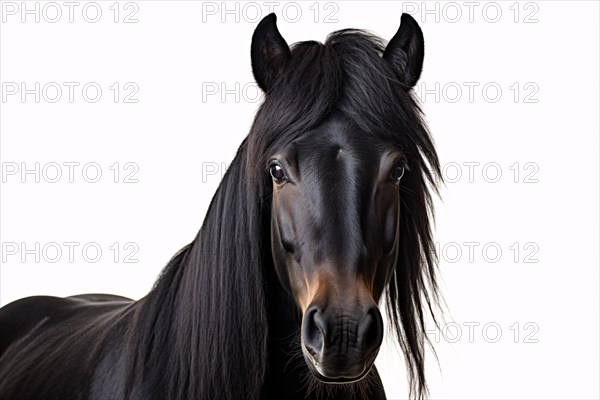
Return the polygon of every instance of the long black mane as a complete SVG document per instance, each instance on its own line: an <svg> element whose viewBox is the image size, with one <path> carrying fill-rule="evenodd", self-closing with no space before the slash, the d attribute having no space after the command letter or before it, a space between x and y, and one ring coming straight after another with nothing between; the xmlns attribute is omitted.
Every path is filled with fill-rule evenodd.
<svg viewBox="0 0 600 400"><path fill-rule="evenodd" d="M269 153L321 124L333 112L340 112L366 134L400 147L407 156L410 169L401 187L401 244L398 263L386 295L388 314L407 362L412 396L421 397L427 393L424 371L424 317L437 303L438 296L435 275L436 258L430 226L432 203L430 190L436 191L441 171L433 143L414 98L382 57L385 46L379 38L361 30L342 30L330 34L325 43L301 42L291 46L292 56L259 109L248 137L241 145L212 201L202 227L194 241L180 251L167 265L149 295L144 300L129 334L139 337L125 355L130 361L130 392L138 381L153 379L165 392L151 394L166 399L228 399L259 398L266 375L268 356L268 300L264 287L272 265L269 242L271 184L267 168Z"/></svg>

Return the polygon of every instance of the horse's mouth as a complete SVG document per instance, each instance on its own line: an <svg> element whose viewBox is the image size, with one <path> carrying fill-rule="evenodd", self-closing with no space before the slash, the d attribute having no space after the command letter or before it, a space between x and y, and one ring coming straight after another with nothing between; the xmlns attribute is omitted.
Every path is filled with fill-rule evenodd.
<svg viewBox="0 0 600 400"><path fill-rule="evenodd" d="M346 377L329 378L324 376L320 374L317 370L310 367L309 368L316 378L320 381L327 384L348 384L353 383L359 381L365 377L370 371L371 365L365 369L359 376L350 378Z"/></svg>
<svg viewBox="0 0 600 400"><path fill-rule="evenodd" d="M375 356L370 358L363 369L359 374L351 376L342 375L333 377L324 375L320 370L318 364L314 358L309 352L303 351L306 363L310 371L320 382L328 384L347 384L354 383L359 381L369 374L374 363Z"/></svg>

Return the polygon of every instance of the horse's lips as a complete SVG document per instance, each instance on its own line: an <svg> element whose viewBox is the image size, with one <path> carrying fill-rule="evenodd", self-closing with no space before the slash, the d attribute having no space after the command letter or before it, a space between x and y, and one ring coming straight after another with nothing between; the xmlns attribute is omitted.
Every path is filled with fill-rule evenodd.
<svg viewBox="0 0 600 400"><path fill-rule="evenodd" d="M318 380L324 383L331 384L346 384L353 383L359 381L365 377L370 371L372 366L373 366L375 357L371 357L371 359L368 364L359 375L352 377L341 376L341 377L332 378L324 376L319 370L318 363L310 353L304 349L304 346L302 346L305 360L310 371ZM375 355L378 353L376 351Z"/></svg>

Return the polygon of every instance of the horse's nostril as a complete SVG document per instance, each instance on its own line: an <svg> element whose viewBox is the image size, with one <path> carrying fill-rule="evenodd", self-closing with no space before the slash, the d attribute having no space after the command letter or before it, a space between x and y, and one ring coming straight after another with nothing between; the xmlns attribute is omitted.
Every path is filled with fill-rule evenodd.
<svg viewBox="0 0 600 400"><path fill-rule="evenodd" d="M317 306L312 306L306 311L303 323L303 338L306 349L310 352L313 357L319 358L323 348L324 336L324 327L321 313Z"/></svg>
<svg viewBox="0 0 600 400"><path fill-rule="evenodd" d="M363 347L366 354L368 354L373 352L380 347L383 339L383 324L381 316L379 311L376 307L372 307L368 312L364 322L366 326L363 335Z"/></svg>

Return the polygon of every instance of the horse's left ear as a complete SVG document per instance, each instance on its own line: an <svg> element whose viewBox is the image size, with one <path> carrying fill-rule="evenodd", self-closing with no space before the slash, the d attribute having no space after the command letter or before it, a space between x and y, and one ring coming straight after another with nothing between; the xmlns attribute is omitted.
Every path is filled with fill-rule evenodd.
<svg viewBox="0 0 600 400"><path fill-rule="evenodd" d="M423 64L424 52L424 41L423 34L419 26L412 16L403 12L401 19L401 25L397 32L388 44L383 54L383 58L393 66L401 80L408 90L416 84L421 74Z"/></svg>
<svg viewBox="0 0 600 400"><path fill-rule="evenodd" d="M276 24L277 19L275 14L271 13L262 20L257 27L252 37L251 52L251 57L253 73L256 81L263 91L268 92L272 86L283 67L291 55L289 47L278 30Z"/></svg>

